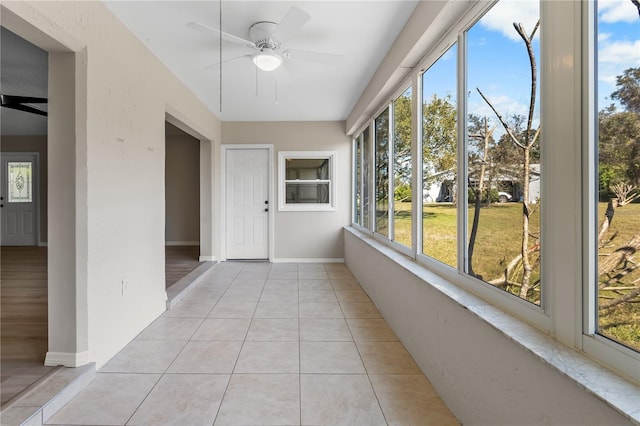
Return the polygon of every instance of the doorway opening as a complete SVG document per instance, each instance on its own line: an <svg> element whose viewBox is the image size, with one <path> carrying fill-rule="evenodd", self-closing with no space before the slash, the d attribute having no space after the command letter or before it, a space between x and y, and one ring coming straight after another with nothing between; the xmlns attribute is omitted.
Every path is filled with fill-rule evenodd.
<svg viewBox="0 0 640 426"><path fill-rule="evenodd" d="M2 143L0 150L0 221L2 225L0 241L0 309L2 316L0 335L1 404L5 405L31 385L56 367L44 367L48 346L48 281L47 218L48 168L47 104L40 104L35 108L42 113L16 108L0 108ZM2 94L17 97L48 98L48 53L7 29L0 26L0 68Z"/></svg>
<svg viewBox="0 0 640 426"><path fill-rule="evenodd" d="M200 266L200 140L175 126L169 122L165 120L165 272L167 288L174 284Z"/></svg>

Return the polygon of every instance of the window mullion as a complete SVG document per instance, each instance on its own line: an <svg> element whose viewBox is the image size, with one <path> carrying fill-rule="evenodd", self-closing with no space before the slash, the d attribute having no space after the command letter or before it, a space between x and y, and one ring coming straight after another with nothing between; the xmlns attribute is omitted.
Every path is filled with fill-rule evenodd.
<svg viewBox="0 0 640 426"><path fill-rule="evenodd" d="M390 103L388 108L389 112L388 129L388 187L388 239L394 241L395 237L394 216L394 196L395 176L394 133L394 112L393 103Z"/></svg>
<svg viewBox="0 0 640 426"><path fill-rule="evenodd" d="M412 255L415 259L419 250L422 246L422 180L422 163L421 146L422 134L421 130L422 104L422 90L421 83L422 79L420 73L415 73L412 82L412 130L411 145L412 167L411 181L412 189Z"/></svg>
<svg viewBox="0 0 640 426"><path fill-rule="evenodd" d="M457 163L457 178L455 184L457 189L456 193L457 227L457 258L458 270L461 272L467 272L467 243L468 239L467 232L467 217L468 211L467 207L466 186L468 169L467 164L466 117L467 111L466 92L467 68L466 60L467 54L467 39L466 32L462 31L458 36L458 43L457 96Z"/></svg>

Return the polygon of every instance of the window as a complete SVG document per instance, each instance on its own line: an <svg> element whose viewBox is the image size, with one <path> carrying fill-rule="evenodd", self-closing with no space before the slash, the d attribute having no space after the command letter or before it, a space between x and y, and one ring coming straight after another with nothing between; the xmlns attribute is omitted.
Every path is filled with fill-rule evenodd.
<svg viewBox="0 0 640 426"><path fill-rule="evenodd" d="M382 242L424 264L430 270L604 364L635 381L640 381L638 366L640 359L640 179L640 12L630 0L604 0L593 2L548 2L533 0L500 0L496 2L472 2L445 36L429 45L422 62L409 74L414 83L407 92L406 79L370 119L371 136L359 134L359 155L354 167L360 167L359 223ZM419 111L418 135L404 135L402 126L410 111ZM402 228L407 226L418 241L403 240ZM373 161L370 181L365 161ZM408 225L401 222L405 214L414 218ZM372 209L364 208L367 196L371 197ZM415 161L419 169L404 168ZM401 196L412 193L411 203ZM418 162L410 153L419 153Z"/></svg>
<svg viewBox="0 0 640 426"><path fill-rule="evenodd" d="M539 4L534 2L525 7L515 1L500 1L466 32L467 52L466 112L467 189L463 195L467 198L468 230L466 273L538 305L541 303L540 244L540 138L539 51Z"/></svg>
<svg viewBox="0 0 640 426"><path fill-rule="evenodd" d="M457 180L456 164L457 150L457 116L456 93L457 47L454 45L422 74L422 153L422 241L421 252L452 267L457 268L457 208L456 204Z"/></svg>
<svg viewBox="0 0 640 426"><path fill-rule="evenodd" d="M371 151L370 142L370 130L368 126L364 131L354 138L354 155L355 163L354 167L355 191L353 222L361 226L366 227L370 227L369 219L370 215L369 211L370 207L369 199L370 177L371 179L370 160Z"/></svg>
<svg viewBox="0 0 640 426"><path fill-rule="evenodd" d="M612 0L597 3L596 20L597 33L596 58L596 106L593 119L596 123L597 179L596 221L592 225L598 252L593 260L597 267L597 277L594 283L596 294L594 312L595 329L597 333L640 352L640 270L637 253L640 248L640 96L640 53L639 12L629 0Z"/></svg>
<svg viewBox="0 0 640 426"><path fill-rule="evenodd" d="M335 210L335 152L279 152L279 179L281 183L279 198L279 210L311 211Z"/></svg>
<svg viewBox="0 0 640 426"><path fill-rule="evenodd" d="M30 203L33 201L32 196L32 162L12 162L7 162L8 186L8 203Z"/></svg>
<svg viewBox="0 0 640 426"><path fill-rule="evenodd" d="M380 234L387 237L389 236L389 157L389 137L390 115L390 108L386 108L375 120L375 231Z"/></svg>
<svg viewBox="0 0 640 426"><path fill-rule="evenodd" d="M393 219L393 241L408 247L412 246L412 157L411 153L412 139L412 88L410 87L392 103L393 113Z"/></svg>
<svg viewBox="0 0 640 426"><path fill-rule="evenodd" d="M362 225L362 153L362 134L354 138L354 168L355 172L354 179L354 194L355 198L354 203L353 222Z"/></svg>
<svg viewBox="0 0 640 426"><path fill-rule="evenodd" d="M375 133L375 194L376 198L375 211L375 232L388 239L406 247L411 248L413 231L412 182L412 88L409 87L383 110L374 121Z"/></svg>

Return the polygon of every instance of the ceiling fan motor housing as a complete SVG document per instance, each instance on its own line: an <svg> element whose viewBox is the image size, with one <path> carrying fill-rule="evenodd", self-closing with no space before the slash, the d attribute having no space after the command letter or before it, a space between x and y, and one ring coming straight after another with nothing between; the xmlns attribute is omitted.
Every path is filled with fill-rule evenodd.
<svg viewBox="0 0 640 426"><path fill-rule="evenodd" d="M249 30L249 35L251 39L255 44L257 48L261 49L270 49L277 50L280 46L280 42L271 38L271 36L278 25L277 23L266 21L261 21L252 25Z"/></svg>

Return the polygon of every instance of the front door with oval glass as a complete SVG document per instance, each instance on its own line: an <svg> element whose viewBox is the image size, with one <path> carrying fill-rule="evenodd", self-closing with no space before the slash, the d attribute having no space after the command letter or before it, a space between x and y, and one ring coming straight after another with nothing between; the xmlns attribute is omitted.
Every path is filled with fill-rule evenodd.
<svg viewBox="0 0 640 426"><path fill-rule="evenodd" d="M22 154L2 153L0 162L2 166L1 175L0 204L1 239L0 243L4 246L14 246L37 245L38 238L37 213L37 156L33 154Z"/></svg>

